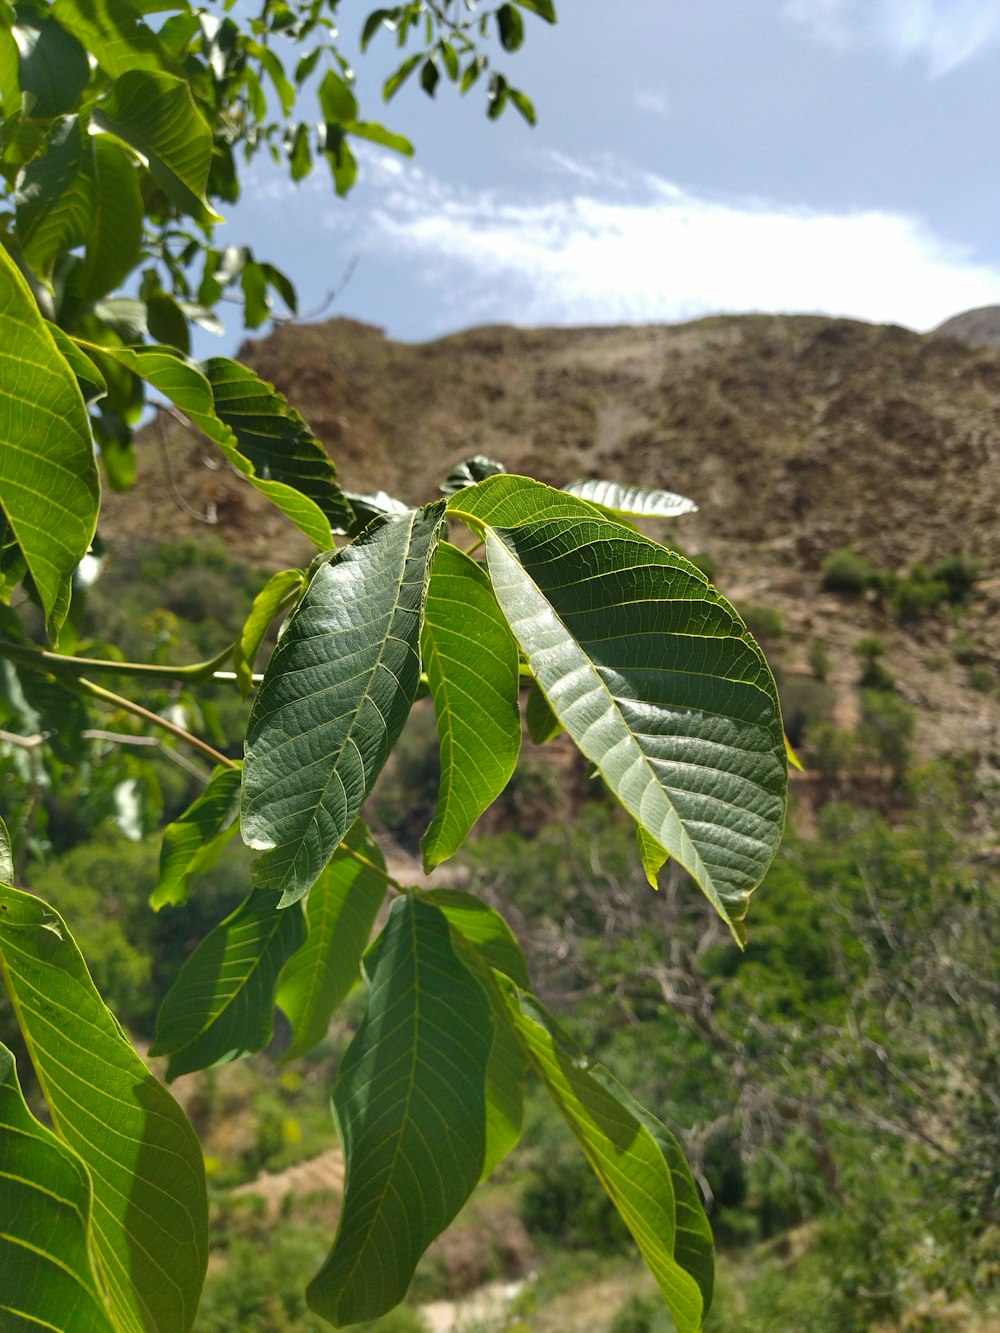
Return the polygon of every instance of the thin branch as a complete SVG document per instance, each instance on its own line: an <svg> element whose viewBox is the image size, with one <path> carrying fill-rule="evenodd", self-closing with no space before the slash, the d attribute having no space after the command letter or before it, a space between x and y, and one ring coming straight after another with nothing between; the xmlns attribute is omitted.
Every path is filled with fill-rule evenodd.
<svg viewBox="0 0 1000 1333"><path fill-rule="evenodd" d="M165 718L122 696L118 695L80 676L72 681L72 687L81 693L131 713L164 731L201 752L215 764L237 769L238 764L198 737Z"/></svg>
<svg viewBox="0 0 1000 1333"><path fill-rule="evenodd" d="M90 674L113 674L137 677L145 676L178 681L200 681L208 678L235 679L235 673L222 672L217 669L232 656L233 646L229 645L213 658L201 662L180 666L86 658L56 653L26 645L0 639L0 659L5 658L32 669L63 678L76 678L81 671Z"/></svg>

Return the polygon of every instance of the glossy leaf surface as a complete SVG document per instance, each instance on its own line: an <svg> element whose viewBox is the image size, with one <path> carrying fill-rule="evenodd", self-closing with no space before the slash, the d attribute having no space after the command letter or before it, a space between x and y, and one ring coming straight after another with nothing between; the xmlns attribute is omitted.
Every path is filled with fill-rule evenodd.
<svg viewBox="0 0 1000 1333"><path fill-rule="evenodd" d="M620 483L596 479L572 483L564 488L566 492L583 498L611 511L632 516L647 517L676 517L686 513L696 512L698 507L692 500L675 493L654 488L624 485Z"/></svg>
<svg viewBox="0 0 1000 1333"><path fill-rule="evenodd" d="M376 521L351 545L318 569L269 661L251 713L244 770L242 832L249 845L267 853L254 865L258 882L282 890L285 903L301 897L315 881L353 823L407 717L418 685L420 620L425 586L445 506L443 500L423 510Z"/></svg>
<svg viewBox="0 0 1000 1333"><path fill-rule="evenodd" d="M462 1207L481 1175L485 1141L485 1074L492 1038L490 1010L482 988L455 954L445 916L437 909L409 896L396 900L386 929L365 961L371 987L366 1016L343 1061L333 1099L346 1159L345 1194L338 1233L331 1254L307 1290L310 1307L339 1327L382 1315L403 1299L417 1262L426 1248Z"/></svg>
<svg viewBox="0 0 1000 1333"><path fill-rule="evenodd" d="M423 661L434 703L440 744L441 782L434 820L420 842L427 872L459 849L474 824L504 789L516 766L521 738L518 692L519 682L518 648L499 607L484 568L448 542L438 544L427 595L422 641Z"/></svg>
<svg viewBox="0 0 1000 1333"><path fill-rule="evenodd" d="M94 1254L115 1320L122 1329L180 1333L192 1328L207 1261L207 1205L203 1165L198 1140L179 1107L137 1056L110 1011L104 1006L64 921L49 906L31 894L0 887L0 966L58 1135L84 1162L92 1179Z"/></svg>

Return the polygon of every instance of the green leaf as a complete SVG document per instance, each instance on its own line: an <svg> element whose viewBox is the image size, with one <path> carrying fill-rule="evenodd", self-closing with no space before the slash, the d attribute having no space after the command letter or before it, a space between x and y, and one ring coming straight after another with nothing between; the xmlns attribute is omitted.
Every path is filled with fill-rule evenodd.
<svg viewBox="0 0 1000 1333"><path fill-rule="evenodd" d="M521 8L531 11L551 24L557 23L557 18L553 0L514 0Z"/></svg>
<svg viewBox="0 0 1000 1333"><path fill-rule="evenodd" d="M455 889L436 889L423 893L422 901L431 903L443 911L450 923L479 953L488 967L504 973L519 986L526 989L531 985L522 949L507 923L498 912L473 895Z"/></svg>
<svg viewBox="0 0 1000 1333"><path fill-rule="evenodd" d="M423 53L419 53L407 58L385 82L383 86L383 99L388 102L399 90L423 59Z"/></svg>
<svg viewBox="0 0 1000 1333"><path fill-rule="evenodd" d="M671 1166L657 1137L609 1085L610 1081L595 1076L536 1000L500 977L498 981L527 1055L579 1143L587 1159L632 1234L667 1303L679 1333L700 1333L706 1306L698 1280L682 1266L678 1253L678 1203ZM690 1198L683 1197L682 1224L694 1226L689 1216ZM690 1257L691 1233L686 1234L682 1255Z"/></svg>
<svg viewBox="0 0 1000 1333"><path fill-rule="evenodd" d="M249 720L243 790L242 837L252 847L267 851L253 869L258 882L283 890L283 902L295 901L311 887L353 823L407 717L418 685L420 620L427 577L444 511L442 500L422 510L380 519L367 528L358 540L318 569L269 661Z"/></svg>
<svg viewBox="0 0 1000 1333"><path fill-rule="evenodd" d="M434 701L440 745L441 780L439 796L433 822L421 840L425 871L429 871L459 849L474 824L504 789L516 766L521 740L518 649L503 617L484 569L453 545L441 541L436 551L427 596L422 641L423 662Z"/></svg>
<svg viewBox="0 0 1000 1333"><path fill-rule="evenodd" d="M210 206L205 196L211 164L213 140L210 126L196 106L188 82L168 74L135 69L119 76L94 108L94 122L142 154L156 183L179 209L203 223L220 222L221 218Z"/></svg>
<svg viewBox="0 0 1000 1333"><path fill-rule="evenodd" d="M20 55L16 41L10 28L0 24L0 114L7 121L21 112L22 95L19 79L19 67Z"/></svg>
<svg viewBox="0 0 1000 1333"><path fill-rule="evenodd" d="M139 1059L95 989L84 962L62 918L41 900L10 887L0 889L0 966L58 1136L82 1159L92 1180L94 1255L117 1328L183 1333L192 1328L207 1261L207 1202L202 1158L197 1138L179 1107Z"/></svg>
<svg viewBox="0 0 1000 1333"><path fill-rule="evenodd" d="M506 469L502 463L482 455L475 455L462 460L451 469L440 488L442 494L449 496L492 475L505 473Z"/></svg>
<svg viewBox="0 0 1000 1333"><path fill-rule="evenodd" d="M48 743L57 758L71 765L80 764L88 746L81 733L87 728L89 720L88 708L81 695L67 688L56 679L25 668L16 670L25 700L38 713L40 729L47 734Z"/></svg>
<svg viewBox="0 0 1000 1333"><path fill-rule="evenodd" d="M118 362L165 394L222 452L229 462L298 526L322 550L332 546L331 518L344 524L351 513L336 483L334 464L297 413L288 407L285 399L251 371L225 358L216 358L197 368L168 348L111 348L85 344L89 353Z"/></svg>
<svg viewBox="0 0 1000 1333"><path fill-rule="evenodd" d="M522 1129L527 1063L504 999L496 985L492 969L502 972L524 988L530 986L525 960L519 945L508 925L498 913L474 896L455 890L441 889L424 893L421 900L441 908L448 920L461 957L472 966L489 999L494 1022L494 1038L486 1074L487 1136L482 1179L488 1178L499 1162L518 1142Z"/></svg>
<svg viewBox="0 0 1000 1333"><path fill-rule="evenodd" d="M674 1243L674 1258L679 1265L694 1278L701 1292L704 1312L710 1309L714 1288L714 1246L711 1228L696 1184L680 1144L669 1128L644 1107L602 1065L591 1065L588 1073L648 1130L660 1149L669 1168L675 1196L676 1224Z"/></svg>
<svg viewBox="0 0 1000 1333"><path fill-rule="evenodd" d="M660 871L669 858L669 853L640 823L637 827L637 835L639 850L644 872L651 887L655 889L659 888L658 876Z"/></svg>
<svg viewBox="0 0 1000 1333"><path fill-rule="evenodd" d="M481 1175L485 1138L485 1075L492 1037L492 1021L484 991L454 952L446 919L440 911L408 895L395 901L388 925L365 962L371 988L366 1016L343 1061L333 1100L346 1159L345 1194L338 1232L332 1251L306 1291L310 1307L339 1327L384 1315L404 1297L419 1257L462 1207Z"/></svg>
<svg viewBox="0 0 1000 1333"><path fill-rule="evenodd" d="M218 766L214 770L204 791L179 817L164 829L159 865L159 882L150 897L150 905L157 911L163 907L181 905L187 901L190 879L210 868L234 832L239 810L240 772L237 768Z"/></svg>
<svg viewBox="0 0 1000 1333"><path fill-rule="evenodd" d="M550 707L537 681L532 680L525 710L525 716L530 738L536 744L541 745L561 734L565 729Z"/></svg>
<svg viewBox="0 0 1000 1333"><path fill-rule="evenodd" d="M533 103L529 97L521 90L510 86L507 90L507 95L527 124L534 127L537 123L537 114Z"/></svg>
<svg viewBox="0 0 1000 1333"><path fill-rule="evenodd" d="M255 52L268 74L280 101L283 114L289 116L294 107L296 100L296 92L293 85L286 76L283 65L273 50L267 47L258 47Z"/></svg>
<svg viewBox="0 0 1000 1333"><path fill-rule="evenodd" d="M88 406L107 395L107 384L99 369L82 351L63 330L56 325L46 322L48 330L54 340L59 351L73 371L85 403Z"/></svg>
<svg viewBox="0 0 1000 1333"><path fill-rule="evenodd" d="M348 127L349 133L353 136L379 145L405 156L410 157L414 156L414 147L411 141L402 135L389 130L378 122L353 121Z"/></svg>
<svg viewBox="0 0 1000 1333"><path fill-rule="evenodd" d="M501 44L505 51L514 52L520 48L524 40L524 23L521 14L513 5L508 3L500 6L496 13L496 17Z"/></svg>
<svg viewBox="0 0 1000 1333"><path fill-rule="evenodd" d="M0 431L0 503L25 558L43 606L49 637L55 640L66 614L71 576L92 543L99 505L99 480L86 407L71 368L60 353L26 283L5 250L0 247Z"/></svg>
<svg viewBox="0 0 1000 1333"><path fill-rule="evenodd" d="M51 7L53 17L66 29L73 34L94 57L102 70L112 78L134 71L167 71L173 68L170 58L154 33L141 19L140 11L126 0L56 0Z"/></svg>
<svg viewBox="0 0 1000 1333"><path fill-rule="evenodd" d="M8 885L13 883L14 875L14 866L12 848L8 830L2 818L0 818L0 885Z"/></svg>
<svg viewBox="0 0 1000 1333"><path fill-rule="evenodd" d="M324 121L348 125L356 119L358 108L356 99L349 85L332 70L328 70L321 81L317 94Z"/></svg>
<svg viewBox="0 0 1000 1333"><path fill-rule="evenodd" d="M692 501L678 494L653 488L623 485L619 483L600 480L586 480L573 483L563 488L567 493L579 496L613 512L642 517L675 517L683 514L697 511L698 506Z"/></svg>
<svg viewBox="0 0 1000 1333"><path fill-rule="evenodd" d="M237 1059L264 1048L273 1034L274 1002L278 975L286 962L307 937L302 908L279 909L274 892L256 888L233 913L208 933L184 964L158 1013L156 1038L149 1054L168 1056L167 1078Z"/></svg>
<svg viewBox="0 0 1000 1333"><path fill-rule="evenodd" d="M240 277L240 284L244 298L244 322L247 327L253 329L260 327L270 316L271 310L267 292L267 280L263 267L255 261L249 260L243 267Z"/></svg>
<svg viewBox="0 0 1000 1333"><path fill-rule="evenodd" d="M81 174L84 147L78 117L67 117L54 124L44 149L23 168L18 177L16 194L17 230L24 258L37 274L48 279L55 259L62 252L83 243L92 219L92 200L88 179Z"/></svg>
<svg viewBox="0 0 1000 1333"><path fill-rule="evenodd" d="M74 112L90 77L87 51L76 38L61 25L50 18L41 19L35 14L26 11L14 33L21 53L19 77L21 89L25 97L25 115L42 120Z"/></svg>
<svg viewBox="0 0 1000 1333"><path fill-rule="evenodd" d="M351 506L355 516L348 529L348 535L353 537L359 534L373 519L391 514L400 515L410 512L411 506L391 496L385 490L370 494L362 494L346 490L345 495Z"/></svg>
<svg viewBox="0 0 1000 1333"><path fill-rule="evenodd" d="M331 458L301 417L275 389L239 363L223 358L213 358L200 366L211 386L216 416L235 434L240 455L255 467L257 487L274 497L279 485L312 501L333 528L345 527L354 517L336 481L336 470ZM312 523L309 534L321 550L330 548L333 539L317 540L320 535ZM278 505L291 518L290 497ZM303 517L292 519L305 532Z"/></svg>
<svg viewBox="0 0 1000 1333"><path fill-rule="evenodd" d="M289 960L279 978L276 1002L288 1017L294 1035L292 1043L282 1056L282 1064L307 1052L325 1037L335 1010L359 979L361 957L368 945L378 912L386 896L387 879L383 854L362 821L358 820L308 893L305 906L308 935L305 943Z"/></svg>
<svg viewBox="0 0 1000 1333"><path fill-rule="evenodd" d="M304 577L300 569L280 571L272 576L253 602L250 613L242 629L235 653L235 663L237 678L241 691L246 698L251 692L253 667L263 641L275 616L294 594L303 587Z"/></svg>
<svg viewBox="0 0 1000 1333"><path fill-rule="evenodd" d="M490 575L499 602L553 711L629 812L692 875L739 940L750 894L762 878L777 848L783 828L787 774L783 732L776 689L766 661L735 611L688 561L628 528L603 518L588 502L515 477L499 476L459 493L449 503L449 512L484 531Z"/></svg>
<svg viewBox="0 0 1000 1333"><path fill-rule="evenodd" d="M81 1160L31 1114L20 1090L12 1053L0 1043L0 1189L4 1202L3 1224L0 1230L0 1269L5 1279L0 1295L0 1322L6 1330L48 1328L70 1333L116 1333L97 1280L90 1249L92 1191L89 1178Z"/></svg>

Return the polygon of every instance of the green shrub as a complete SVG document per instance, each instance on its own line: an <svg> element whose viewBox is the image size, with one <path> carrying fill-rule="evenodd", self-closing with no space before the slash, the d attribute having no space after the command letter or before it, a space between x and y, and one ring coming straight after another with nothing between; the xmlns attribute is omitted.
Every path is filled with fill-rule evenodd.
<svg viewBox="0 0 1000 1333"><path fill-rule="evenodd" d="M807 730L816 724L829 718L835 702L835 695L821 680L798 675L788 675L781 683L779 690L785 730L793 746L799 746L805 741Z"/></svg>
<svg viewBox="0 0 1000 1333"><path fill-rule="evenodd" d="M901 620L912 620L936 610L949 598L949 585L942 579L934 578L924 565L916 564L907 578L899 580L891 597L891 608Z"/></svg>
<svg viewBox="0 0 1000 1333"><path fill-rule="evenodd" d="M826 680L830 670L831 662L828 650L824 641L820 639L813 639L810 644L807 654L807 659L809 666L817 680L822 681Z"/></svg>
<svg viewBox="0 0 1000 1333"><path fill-rule="evenodd" d="M870 586L875 572L873 567L867 559L850 547L843 547L831 553L823 563L821 574L821 587L825 591L855 595L860 594Z"/></svg>
<svg viewBox="0 0 1000 1333"><path fill-rule="evenodd" d="M775 608L761 605L748 604L737 607L740 613L750 631L758 640L773 641L784 637L786 632L782 613Z"/></svg>
<svg viewBox="0 0 1000 1333"><path fill-rule="evenodd" d="M861 696L861 715L859 734L861 742L876 762L889 768L895 781L902 781L910 764L911 744L915 728L915 714L913 709L895 694L879 690L865 689Z"/></svg>
<svg viewBox="0 0 1000 1333"><path fill-rule="evenodd" d="M966 601L981 573L981 561L959 554L955 554L935 563L930 570L930 579L947 584L947 600L957 606Z"/></svg>

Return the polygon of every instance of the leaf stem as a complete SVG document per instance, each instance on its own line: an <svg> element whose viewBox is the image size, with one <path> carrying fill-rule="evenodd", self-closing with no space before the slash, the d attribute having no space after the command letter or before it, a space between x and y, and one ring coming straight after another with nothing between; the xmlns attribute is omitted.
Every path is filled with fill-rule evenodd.
<svg viewBox="0 0 1000 1333"><path fill-rule="evenodd" d="M77 677L80 672L123 675L136 677L151 676L166 680L199 681L215 675L220 667L231 658L233 645L228 646L213 658L202 662L178 666L149 663L93 659L62 654L0 639L0 656L24 666L60 677Z"/></svg>

